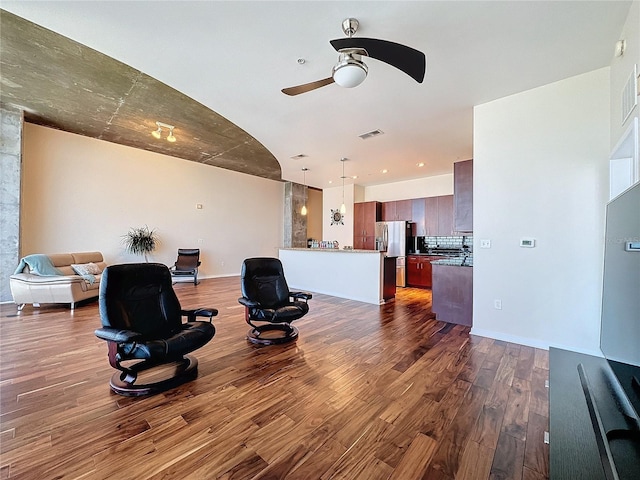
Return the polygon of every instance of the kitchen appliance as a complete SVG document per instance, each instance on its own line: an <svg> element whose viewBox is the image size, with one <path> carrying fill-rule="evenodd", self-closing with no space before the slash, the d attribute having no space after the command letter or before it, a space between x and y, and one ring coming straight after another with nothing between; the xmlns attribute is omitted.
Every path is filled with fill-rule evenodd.
<svg viewBox="0 0 640 480"><path fill-rule="evenodd" d="M406 287L406 263L407 243L411 238L411 223L404 221L390 221L386 222L375 222L376 250L384 252L386 257L396 257L396 286L402 287Z"/></svg>

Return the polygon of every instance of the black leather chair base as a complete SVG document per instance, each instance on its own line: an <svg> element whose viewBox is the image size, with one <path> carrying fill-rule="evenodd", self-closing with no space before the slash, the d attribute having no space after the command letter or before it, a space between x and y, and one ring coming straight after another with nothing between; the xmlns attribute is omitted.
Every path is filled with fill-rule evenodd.
<svg viewBox="0 0 640 480"><path fill-rule="evenodd" d="M247 340L253 344L264 345L270 345L287 343L296 341L299 333L297 328L288 324L267 324L269 325L258 326L250 330L247 334Z"/></svg>
<svg viewBox="0 0 640 480"><path fill-rule="evenodd" d="M112 377L110 383L111 390L115 393L120 395L134 397L150 395L156 394L171 389L196 378L198 371L198 361L193 355L184 355L183 358L178 360L171 364L142 361L128 368L132 371L138 374L138 380L145 382L145 378L155 379L155 382L137 384L134 382L130 383L122 379L124 373L117 371ZM152 370L157 368L158 372L152 372Z"/></svg>

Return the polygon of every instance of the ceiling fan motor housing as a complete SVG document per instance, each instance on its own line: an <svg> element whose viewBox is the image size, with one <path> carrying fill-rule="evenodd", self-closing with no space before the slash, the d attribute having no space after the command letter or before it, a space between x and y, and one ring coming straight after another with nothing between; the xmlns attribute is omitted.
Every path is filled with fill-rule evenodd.
<svg viewBox="0 0 640 480"><path fill-rule="evenodd" d="M361 56L352 52L345 52L340 54L338 62L333 68L332 72L332 76L335 82L339 85L346 88L352 88L361 84L367 78L368 68L361 60Z"/></svg>

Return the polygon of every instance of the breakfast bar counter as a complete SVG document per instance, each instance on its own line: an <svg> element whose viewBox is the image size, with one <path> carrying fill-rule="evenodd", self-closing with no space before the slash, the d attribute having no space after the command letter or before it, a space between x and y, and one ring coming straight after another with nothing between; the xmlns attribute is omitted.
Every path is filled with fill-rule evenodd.
<svg viewBox="0 0 640 480"><path fill-rule="evenodd" d="M283 265L287 282L292 290L302 290L355 300L378 305L395 298L395 257L385 257L382 252L371 250L350 250L295 248L281 248L279 252L279 257Z"/></svg>

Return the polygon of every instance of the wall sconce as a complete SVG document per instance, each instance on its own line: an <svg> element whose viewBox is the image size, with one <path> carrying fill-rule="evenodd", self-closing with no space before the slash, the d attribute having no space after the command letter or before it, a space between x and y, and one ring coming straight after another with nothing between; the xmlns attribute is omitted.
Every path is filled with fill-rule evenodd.
<svg viewBox="0 0 640 480"><path fill-rule="evenodd" d="M169 130L169 133L167 137L167 142L173 143L176 141L176 137L173 134L174 126L164 123L156 121L157 130L152 131L152 136L157 139L161 139L162 133L162 129L165 128Z"/></svg>

